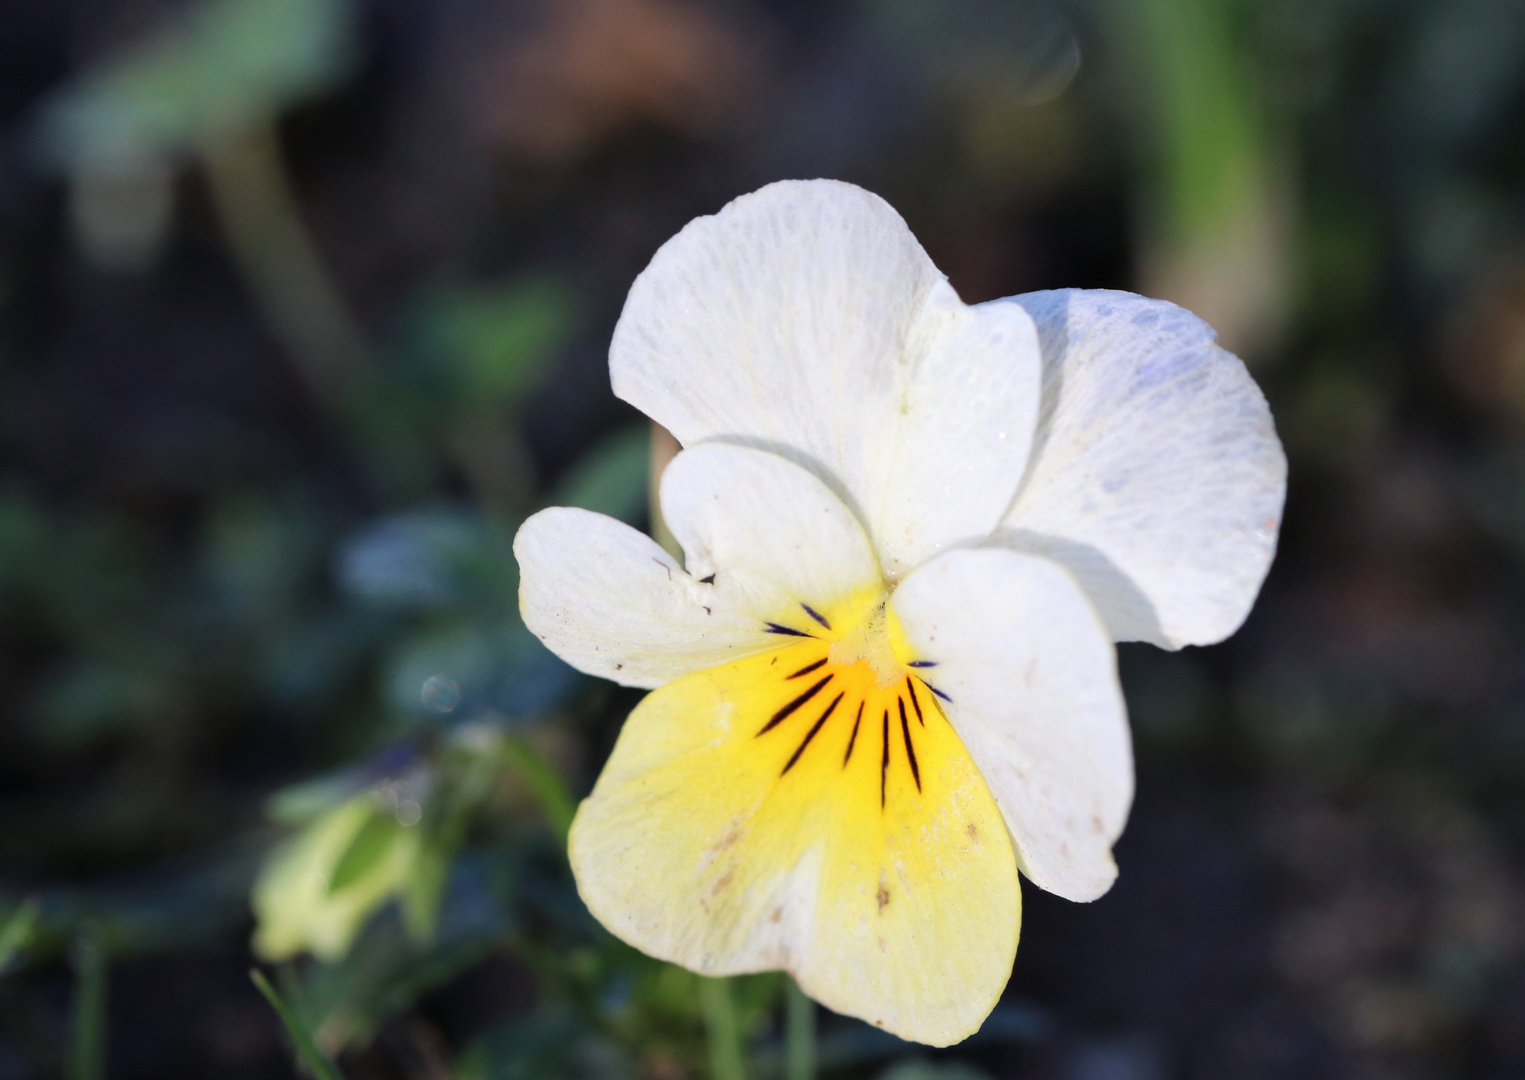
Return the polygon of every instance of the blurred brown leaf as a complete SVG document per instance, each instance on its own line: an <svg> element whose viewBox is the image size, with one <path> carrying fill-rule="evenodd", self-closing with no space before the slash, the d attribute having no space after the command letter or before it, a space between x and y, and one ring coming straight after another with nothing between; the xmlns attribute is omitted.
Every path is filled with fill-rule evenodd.
<svg viewBox="0 0 1525 1080"><path fill-rule="evenodd" d="M758 75L758 58L734 29L708 8L686 0L561 0L545 9L545 21L522 48L511 50L488 78L485 136L511 153L538 164L551 165L577 158L605 138L633 126L649 123L693 136L712 132L743 104Z"/></svg>
<svg viewBox="0 0 1525 1080"><path fill-rule="evenodd" d="M1471 297L1456 309L1442 353L1443 369L1454 387L1472 405L1516 435L1525 435L1525 261L1517 261L1491 275L1482 275Z"/></svg>

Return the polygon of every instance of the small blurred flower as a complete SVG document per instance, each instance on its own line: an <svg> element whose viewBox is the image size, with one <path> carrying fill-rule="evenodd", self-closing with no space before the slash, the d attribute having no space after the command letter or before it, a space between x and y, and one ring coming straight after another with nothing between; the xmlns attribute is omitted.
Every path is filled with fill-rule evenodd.
<svg viewBox="0 0 1525 1080"><path fill-rule="evenodd" d="M1018 870L1044 889L1081 902L1103 895L1117 875L1110 848L1122 830L1133 792L1131 748L1112 642L1141 639L1168 648L1221 640L1245 618L1275 551L1286 466L1264 399L1238 360L1215 345L1212 330L1181 308L1119 292L1058 291L964 306L890 207L846 183L777 183L691 224L661 250L633 287L611 347L613 388L684 444L661 481L662 516L686 554L683 565L629 526L587 511L555 507L530 518L516 538L525 624L580 670L654 690L633 713L570 834L571 862L588 908L620 937L654 955L712 975L785 968L822 1003L923 1043L950 1044L977 1030L1007 982L1019 934Z"/></svg>
<svg viewBox="0 0 1525 1080"><path fill-rule="evenodd" d="M416 826L421 815L418 799L394 785L385 785L376 791L354 796L313 820L303 831L272 854L261 871L252 899L257 925L253 948L261 958L275 962L307 951L329 962L345 955L369 916L392 898L407 899L409 886L417 873L423 848L423 831Z"/></svg>

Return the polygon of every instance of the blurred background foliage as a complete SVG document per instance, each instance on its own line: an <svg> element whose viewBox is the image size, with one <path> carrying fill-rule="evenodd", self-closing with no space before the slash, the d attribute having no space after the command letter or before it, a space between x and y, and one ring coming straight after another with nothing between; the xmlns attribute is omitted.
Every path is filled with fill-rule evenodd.
<svg viewBox="0 0 1525 1080"><path fill-rule="evenodd" d="M1058 285L1130 288L1175 300L1208 317L1266 387L1293 465L1282 551L1254 615L1227 645L1175 654L1121 649L1141 776L1114 892L1084 908L1029 891L1023 944L1006 998L976 1038L931 1054L842 1018L820 1017L821 1075L892 1080L1514 1077L1525 1073L1525 2L1511 0L923 0L0 0L0 1077L293 1076L282 1024L247 978L259 962L298 1027L351 1078L680 1078L712 1075L706 1026L736 1024L752 1077L785 1076L786 983L771 975L714 987L625 949L585 914L564 865L564 830L636 695L580 677L544 651L517 621L511 535L539 505L578 505L646 523L650 433L608 390L604 352L627 287L658 245L690 218L775 178L827 175L856 181L890 198L969 302Z"/></svg>

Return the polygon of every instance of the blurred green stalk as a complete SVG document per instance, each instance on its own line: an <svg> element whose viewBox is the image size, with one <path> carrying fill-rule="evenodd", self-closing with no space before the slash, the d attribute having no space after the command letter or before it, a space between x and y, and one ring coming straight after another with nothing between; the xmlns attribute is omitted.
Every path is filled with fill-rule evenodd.
<svg viewBox="0 0 1525 1080"><path fill-rule="evenodd" d="M1230 0L1140 0L1131 12L1136 33L1131 38L1148 71L1156 148L1157 211L1168 240L1187 245L1212 240L1244 213L1246 204L1258 200L1265 170L1262 124L1245 52L1236 41L1229 23L1233 8Z"/></svg>
<svg viewBox="0 0 1525 1080"><path fill-rule="evenodd" d="M361 334L310 237L283 165L275 121L271 118L203 147L203 157L212 201L225 230L234 257L264 315L293 358L303 379L326 406L337 410L365 362L366 350Z"/></svg>
<svg viewBox="0 0 1525 1080"><path fill-rule="evenodd" d="M699 981L699 996L707 1033L712 1080L746 1080L741 1038L729 979L701 977Z"/></svg>
<svg viewBox="0 0 1525 1080"><path fill-rule="evenodd" d="M254 969L250 972L251 980L278 1015L299 1057L316 1080L343 1080L337 1068L317 1046L311 1035L261 971Z"/></svg>
<svg viewBox="0 0 1525 1080"><path fill-rule="evenodd" d="M76 941L73 953L76 981L73 1008L71 1057L69 1073L70 1080L101 1080L105 1072L106 1017L108 970L108 961L105 948L94 928L85 927Z"/></svg>
<svg viewBox="0 0 1525 1080"><path fill-rule="evenodd" d="M4 973L12 961L30 942L40 909L37 900L27 900L17 907L7 919L0 931L0 974Z"/></svg>
<svg viewBox="0 0 1525 1080"><path fill-rule="evenodd" d="M815 1004L801 989L793 978L786 979L786 1080L814 1080L816 1073L816 1023Z"/></svg>
<svg viewBox="0 0 1525 1080"><path fill-rule="evenodd" d="M514 767L525 781L541 807L551 827L562 844L566 843L577 804L554 767L534 746L521 736L511 735L504 738L500 748L503 758Z"/></svg>
<svg viewBox="0 0 1525 1080"><path fill-rule="evenodd" d="M1255 78L1255 55L1241 22L1248 16L1237 0L1141 0L1112 6L1118 36L1125 41L1142 101L1137 128L1144 136L1145 196L1140 274L1144 292L1185 306L1214 326L1226 348L1253 353L1278 341L1288 316L1291 291L1287 232L1292 194L1273 125Z"/></svg>

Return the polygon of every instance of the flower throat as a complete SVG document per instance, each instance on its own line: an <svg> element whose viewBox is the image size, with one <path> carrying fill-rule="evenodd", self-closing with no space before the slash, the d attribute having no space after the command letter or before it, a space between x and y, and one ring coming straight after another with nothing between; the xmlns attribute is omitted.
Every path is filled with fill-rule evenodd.
<svg viewBox="0 0 1525 1080"><path fill-rule="evenodd" d="M935 723L948 723L937 699L951 700L920 673L937 662L914 657L884 589L867 589L821 611L801 602L802 617L766 623L768 633L799 639L773 653L767 675L779 684L776 692L765 695L780 702L755 736L760 739L782 730L792 731L799 740L779 772L781 780L794 769L829 725L847 732L840 768L845 772L857 761L878 764L878 793L881 809L887 804L892 768L905 769L918 795L924 790L916 747L931 716ZM825 755L824 739L814 752Z"/></svg>

